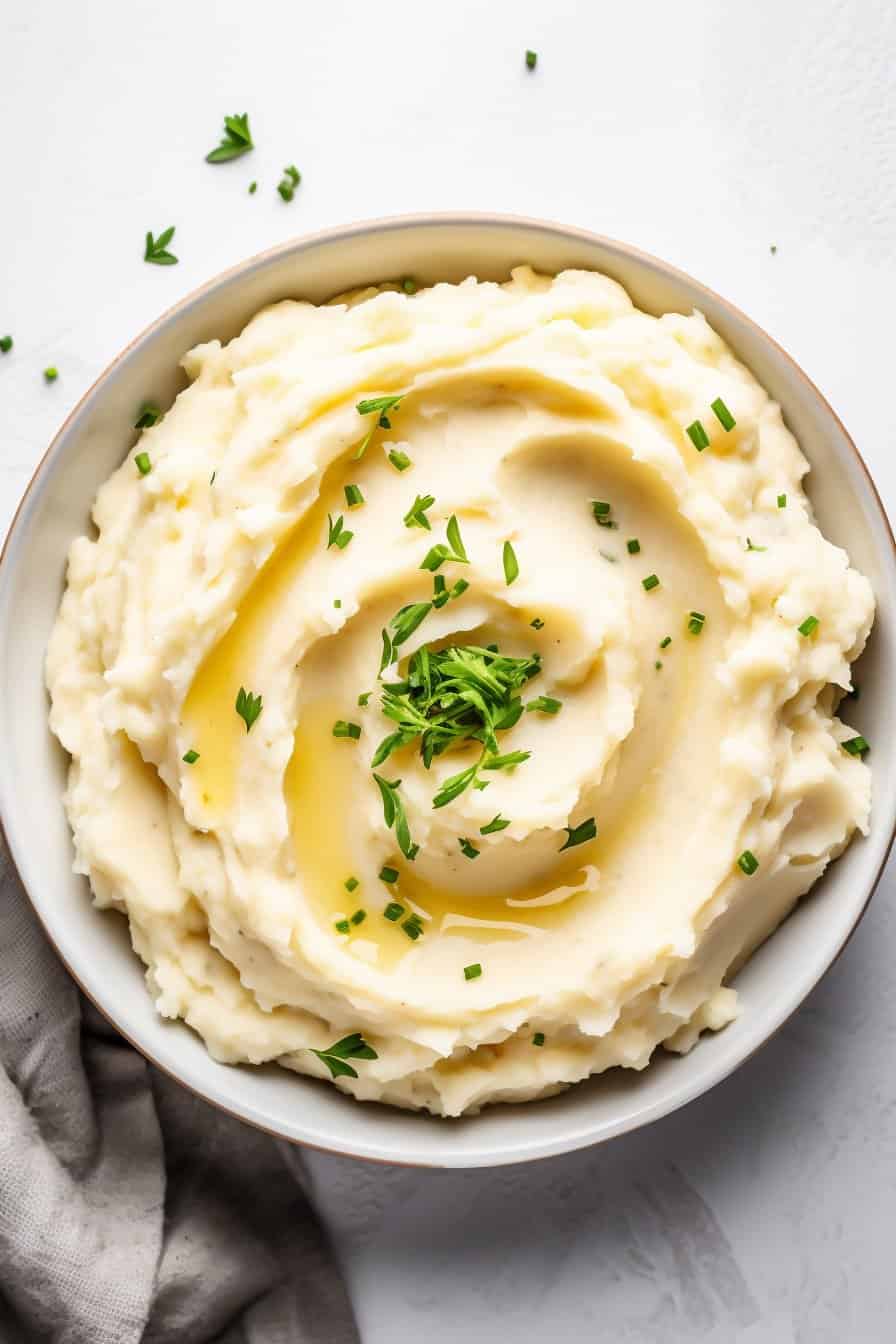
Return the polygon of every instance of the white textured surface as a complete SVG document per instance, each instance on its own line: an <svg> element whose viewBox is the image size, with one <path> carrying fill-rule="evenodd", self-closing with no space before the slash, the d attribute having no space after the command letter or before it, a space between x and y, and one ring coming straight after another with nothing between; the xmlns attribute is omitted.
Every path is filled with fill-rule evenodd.
<svg viewBox="0 0 896 1344"><path fill-rule="evenodd" d="M547 216L626 239L677 263L743 306L805 365L849 425L892 511L895 501L892 311L896 308L896 11L888 1L695 0L614 6L566 0L444 4L209 0L166 11L153 4L94 4L6 7L0 42L0 108L6 128L0 225L0 333L15 336L14 353L0 357L0 530L59 421L112 356L161 310L224 267L287 236L355 218L431 208L497 209ZM892 1193L896 1179L896 1004L891 991L896 939L888 874L855 938L816 994L773 1042L717 1091L653 1128L589 1153L491 1173L425 1173L313 1156L314 1186L345 1261L366 1344L494 1339L732 1344L883 1344L895 1335L896 1285L892 1272ZM202 164L225 112L248 109L259 148L249 159L216 169ZM142 236L176 223L177 268L144 266ZM305 178L291 207L273 192L282 165L296 161ZM534 76L522 67L527 45L540 52ZM60 380L46 387L40 371L53 362Z"/></svg>

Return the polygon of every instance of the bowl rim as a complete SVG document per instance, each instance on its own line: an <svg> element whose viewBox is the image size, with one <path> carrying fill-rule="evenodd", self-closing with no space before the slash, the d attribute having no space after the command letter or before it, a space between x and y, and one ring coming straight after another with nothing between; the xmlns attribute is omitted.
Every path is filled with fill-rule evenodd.
<svg viewBox="0 0 896 1344"><path fill-rule="evenodd" d="M433 211L372 218L302 234L256 253L218 273L180 298L133 338L96 377L65 418L39 460L17 504L0 547L0 578L12 564L18 530L32 497L39 491L65 437L101 384L121 365L134 349L212 291L287 255L355 237L404 229L457 227L520 228L602 248L674 279L698 296L705 295L777 352L797 380L839 428L845 444L861 472L883 528L891 565L896 571L896 538L872 474L840 417L805 370L768 332L730 301L683 270L631 244L586 229L536 217L487 211ZM531 1152L492 1157L475 1165L501 1165L543 1159L601 1143L656 1122L703 1096L747 1062L788 1023L817 985L839 959L867 911L896 840L896 814L877 868L869 880L866 896L830 958L823 962L800 998L777 1024L760 1036L747 1052L718 1066L708 1081L700 1078L637 1116L625 1117L602 1134L573 1129L562 1139L533 1141ZM234 1109L156 1057L150 1048L134 1039L86 987L58 945L50 927L22 877L8 830L0 795L0 842L52 949L81 992L99 1013L146 1061L211 1106L275 1138L319 1152L380 1164L424 1168L470 1164L382 1157L341 1143L331 1145L285 1133L241 1109Z"/></svg>

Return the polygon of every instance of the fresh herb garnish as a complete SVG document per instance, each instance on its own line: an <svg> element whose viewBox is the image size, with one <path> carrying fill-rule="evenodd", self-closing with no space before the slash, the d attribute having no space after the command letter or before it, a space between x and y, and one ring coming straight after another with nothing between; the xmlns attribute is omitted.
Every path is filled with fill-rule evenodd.
<svg viewBox="0 0 896 1344"><path fill-rule="evenodd" d="M144 451L135 455L135 464L140 474L145 476L150 473L152 466L150 458L148 453Z"/></svg>
<svg viewBox="0 0 896 1344"><path fill-rule="evenodd" d="M537 53L531 50L527 50L525 54L525 61L527 69L531 71L536 68L537 60Z"/></svg>
<svg viewBox="0 0 896 1344"><path fill-rule="evenodd" d="M11 335L6 335L0 338L0 351L5 354L9 352L13 347L14 342Z"/></svg>
<svg viewBox="0 0 896 1344"><path fill-rule="evenodd" d="M481 964L477 963L464 967L464 976L466 981L470 981L479 978L482 974L482 969Z"/></svg>
<svg viewBox="0 0 896 1344"><path fill-rule="evenodd" d="M785 493L782 493L777 496L777 507L781 509L785 508L787 503L787 497Z"/></svg>
<svg viewBox="0 0 896 1344"><path fill-rule="evenodd" d="M332 734L334 738L341 738L357 740L361 737L361 727L356 723L343 720L338 720L333 724Z"/></svg>
<svg viewBox="0 0 896 1344"><path fill-rule="evenodd" d="M411 460L406 453L398 449L391 449L388 455L388 459L398 472L404 472L411 464Z"/></svg>
<svg viewBox="0 0 896 1344"><path fill-rule="evenodd" d="M224 130L220 144L206 156L206 162L214 164L226 162L250 152L254 147L248 123L248 113L224 117Z"/></svg>
<svg viewBox="0 0 896 1344"><path fill-rule="evenodd" d="M533 629L537 630L541 630L544 626L544 621L540 618L537 617L532 620L530 624Z"/></svg>
<svg viewBox="0 0 896 1344"><path fill-rule="evenodd" d="M798 630L803 637L808 637L812 636L819 626L819 619L813 615L810 615L799 625Z"/></svg>
<svg viewBox="0 0 896 1344"><path fill-rule="evenodd" d="M358 1074L348 1061L353 1059L374 1060L378 1058L376 1051L366 1043L361 1033L355 1032L323 1050L312 1049L311 1053L317 1056L328 1068L333 1079L342 1076L357 1078Z"/></svg>
<svg viewBox="0 0 896 1344"><path fill-rule="evenodd" d="M656 574L651 574L642 580L642 585L645 591L651 591L660 585L660 581Z"/></svg>
<svg viewBox="0 0 896 1344"><path fill-rule="evenodd" d="M870 744L862 735L858 735L841 743L842 748L849 754L853 756L861 756L870 749Z"/></svg>
<svg viewBox="0 0 896 1344"><path fill-rule="evenodd" d="M400 780L389 782L374 772L373 777L379 789L383 803L384 819L387 829L395 828L396 839L402 853L411 860L416 856L417 848L412 842L403 803L398 792Z"/></svg>
<svg viewBox="0 0 896 1344"><path fill-rule="evenodd" d="M261 695L256 696L246 690L241 686L237 696L235 706L237 714L245 721L247 734L262 712L263 704Z"/></svg>
<svg viewBox="0 0 896 1344"><path fill-rule="evenodd" d="M617 529L618 525L611 517L612 506L609 502L596 500L591 500L591 506L593 515L598 525L605 528L613 530Z"/></svg>
<svg viewBox="0 0 896 1344"><path fill-rule="evenodd" d="M354 912L350 918L350 923L354 926L360 925L366 918L366 910L362 909L359 909Z"/></svg>
<svg viewBox="0 0 896 1344"><path fill-rule="evenodd" d="M354 892L360 884L358 879L351 875L343 884L344 888L350 893Z"/></svg>
<svg viewBox="0 0 896 1344"><path fill-rule="evenodd" d="M687 427L686 432L698 452L702 452L705 448L709 446L710 440L708 435L701 421L698 418Z"/></svg>
<svg viewBox="0 0 896 1344"><path fill-rule="evenodd" d="M748 552L763 552L767 550L766 546L755 545L748 536L746 539L746 548Z"/></svg>
<svg viewBox="0 0 896 1344"><path fill-rule="evenodd" d="M199 753L193 749L189 749L182 757L183 762L190 764L194 764L200 757L200 753Z"/></svg>
<svg viewBox="0 0 896 1344"><path fill-rule="evenodd" d="M383 917L390 922L397 922L405 912L404 906L397 902L389 902L383 911Z"/></svg>
<svg viewBox="0 0 896 1344"><path fill-rule="evenodd" d="M416 630L432 609L432 602L419 602L403 606L390 621L388 628L382 630L383 652L380 667L380 674L398 658L397 650Z"/></svg>
<svg viewBox="0 0 896 1344"><path fill-rule="evenodd" d="M638 554L641 549L639 541L637 538L631 538L626 542L628 554Z"/></svg>
<svg viewBox="0 0 896 1344"><path fill-rule="evenodd" d="M480 855L480 851L465 837L459 837L459 844L461 852L469 859L474 859Z"/></svg>
<svg viewBox="0 0 896 1344"><path fill-rule="evenodd" d="M420 568L434 573L447 561L458 563L470 563L462 540L456 515L451 515L446 530L448 544L437 544L431 548L421 564Z"/></svg>
<svg viewBox="0 0 896 1344"><path fill-rule="evenodd" d="M659 644L660 649L665 649L670 645L672 641L672 637L667 635Z"/></svg>
<svg viewBox="0 0 896 1344"><path fill-rule="evenodd" d="M387 413L391 410L398 408L404 394L399 394L361 400L356 406L358 413L363 416L370 414L375 414L376 418L355 453L353 458L356 460L363 456L376 428L391 429L391 423Z"/></svg>
<svg viewBox="0 0 896 1344"><path fill-rule="evenodd" d="M343 919L334 922L334 926L337 932L347 935L350 931L350 925L348 919Z"/></svg>
<svg viewBox="0 0 896 1344"><path fill-rule="evenodd" d="M717 418L727 433L730 432L734 427L737 422L720 396L711 403L711 408Z"/></svg>
<svg viewBox="0 0 896 1344"><path fill-rule="evenodd" d="M58 369L54 366L48 366L43 371L44 378L47 383L51 383L56 381L58 377Z"/></svg>
<svg viewBox="0 0 896 1344"><path fill-rule="evenodd" d="M145 236L145 248L144 261L148 263L165 266L177 264L178 260L167 248L175 233L175 225L165 229L155 240L151 232L147 232Z"/></svg>
<svg viewBox="0 0 896 1344"><path fill-rule="evenodd" d="M408 295L412 295L417 292L418 286L412 277L405 277L401 283L402 290Z"/></svg>
<svg viewBox="0 0 896 1344"><path fill-rule="evenodd" d="M249 183L248 194L256 194L258 185L256 180Z"/></svg>
<svg viewBox="0 0 896 1344"><path fill-rule="evenodd" d="M689 611L687 621L687 628L690 633L694 635L701 635L706 619L704 614L696 611Z"/></svg>
<svg viewBox="0 0 896 1344"><path fill-rule="evenodd" d="M370 699L372 692L368 691L363 693L359 694L357 702L359 707L366 707Z"/></svg>
<svg viewBox="0 0 896 1344"><path fill-rule="evenodd" d="M526 712L539 712L551 715L556 715L562 707L562 702L554 698L542 695L528 702L525 706Z"/></svg>
<svg viewBox="0 0 896 1344"><path fill-rule="evenodd" d="M532 1044L537 1047L543 1047L545 1043L545 1034L542 1032L535 1032L532 1038Z"/></svg>
<svg viewBox="0 0 896 1344"><path fill-rule="evenodd" d="M138 418L133 428L142 430L154 426L163 418L163 414L160 408L155 404L151 402L144 402L140 408Z"/></svg>
<svg viewBox="0 0 896 1344"><path fill-rule="evenodd" d="M759 869L759 862L753 853L749 850L744 850L737 859L737 865L745 875L752 875Z"/></svg>
<svg viewBox="0 0 896 1344"><path fill-rule="evenodd" d="M413 504L404 516L403 522L407 528L419 527L431 532L431 524L425 513L435 502L435 497L428 494L423 496L417 495Z"/></svg>
<svg viewBox="0 0 896 1344"><path fill-rule="evenodd" d="M364 504L365 500L360 487L356 484L348 484L344 486L344 494L347 506L351 508L357 507Z"/></svg>
<svg viewBox="0 0 896 1344"><path fill-rule="evenodd" d="M412 941L416 941L423 933L423 923L421 917L413 912L407 919L402 922L401 927L403 930Z"/></svg>
<svg viewBox="0 0 896 1344"><path fill-rule="evenodd" d="M595 839L597 832L595 818L591 817L577 826L563 828L567 833L567 839L561 847L560 852Z"/></svg>
<svg viewBox="0 0 896 1344"><path fill-rule="evenodd" d="M278 193L285 202L290 202L294 199L295 190L301 180L301 175L294 165L289 165L283 169L284 175L277 186Z"/></svg>
<svg viewBox="0 0 896 1344"><path fill-rule="evenodd" d="M499 812L490 822L480 828L480 834L485 835L499 832L510 826L511 820L502 818Z"/></svg>
<svg viewBox="0 0 896 1344"><path fill-rule="evenodd" d="M519 564L513 547L509 540L504 543L502 555L503 566L506 585L509 586L515 581L519 574Z"/></svg>
<svg viewBox="0 0 896 1344"><path fill-rule="evenodd" d="M389 885L395 884L398 880L399 876L398 870L385 864L381 869L378 875L379 879Z"/></svg>
<svg viewBox="0 0 896 1344"><path fill-rule="evenodd" d="M354 534L350 531L345 529L343 517L339 514L334 522L332 515L328 514L328 531L327 550L334 546L343 551L350 542Z"/></svg>

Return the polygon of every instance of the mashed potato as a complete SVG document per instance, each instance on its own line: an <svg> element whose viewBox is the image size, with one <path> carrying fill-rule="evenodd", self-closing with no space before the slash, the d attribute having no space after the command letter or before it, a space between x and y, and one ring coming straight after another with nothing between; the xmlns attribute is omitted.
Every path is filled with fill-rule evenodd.
<svg viewBox="0 0 896 1344"><path fill-rule="evenodd" d="M288 301L262 311L233 342L201 345L183 360L191 385L97 494L94 538L76 540L47 663L52 728L73 758L66 800L80 871L89 876L97 903L124 911L159 1013L189 1022L219 1061L270 1061L326 1079L356 1096L455 1116L493 1101L542 1097L615 1064L641 1070L659 1044L681 1052L738 1013L727 976L775 927L869 818L870 780L861 742L834 714L874 618L871 586L819 532L801 483L808 466L775 405L699 315L646 316L611 279L579 271L546 278L520 267L507 284L442 285L411 295L385 288L322 307Z"/></svg>

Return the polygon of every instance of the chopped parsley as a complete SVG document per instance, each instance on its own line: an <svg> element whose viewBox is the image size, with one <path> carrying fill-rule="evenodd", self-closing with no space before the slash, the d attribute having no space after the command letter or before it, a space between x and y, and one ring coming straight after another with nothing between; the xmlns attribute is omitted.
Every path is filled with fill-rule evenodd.
<svg viewBox="0 0 896 1344"><path fill-rule="evenodd" d="M206 156L206 162L214 164L226 162L244 155L254 148L248 121L248 113L224 117L224 130L220 144Z"/></svg>
<svg viewBox="0 0 896 1344"><path fill-rule="evenodd" d="M145 246L144 261L148 263L165 266L177 264L178 260L168 249L168 245L173 238L175 231L175 226L171 226L158 235L155 239L150 231L145 234Z"/></svg>
<svg viewBox="0 0 896 1344"><path fill-rule="evenodd" d="M283 169L284 175L277 186L277 191L285 203L291 202L294 198L295 190L301 180L301 175L294 165L289 165Z"/></svg>
<svg viewBox="0 0 896 1344"><path fill-rule="evenodd" d="M446 560L454 563L470 563L462 540L456 515L451 515L446 530L448 544L437 544L431 548L421 564L420 568L432 572L436 572Z"/></svg>
<svg viewBox="0 0 896 1344"><path fill-rule="evenodd" d="M400 780L390 782L374 772L373 777L380 792L383 805L384 819L387 829L395 828L396 839L400 849L406 858L413 860L417 852L417 846L412 842L403 803L398 792Z"/></svg>
<svg viewBox="0 0 896 1344"><path fill-rule="evenodd" d="M328 1067L333 1079L342 1076L357 1078L358 1074L348 1060L374 1060L378 1058L376 1051L366 1043L361 1033L355 1032L332 1045L321 1050L315 1049L310 1050Z"/></svg>
<svg viewBox="0 0 896 1344"><path fill-rule="evenodd" d="M262 712L263 704L261 695L256 696L245 690L241 685L235 703L236 712L245 721L247 734Z"/></svg>
<svg viewBox="0 0 896 1344"><path fill-rule="evenodd" d="M182 757L183 762L191 765L200 759L200 753L199 753L193 749L189 749Z"/></svg>
<svg viewBox="0 0 896 1344"><path fill-rule="evenodd" d="M596 838L597 830L595 818L592 817L574 827L564 827L567 833L567 839L561 847L560 852L587 842Z"/></svg>
<svg viewBox="0 0 896 1344"><path fill-rule="evenodd" d="M0 352L5 353L3 354L9 353L12 348L14 343L11 335L6 335L0 338Z"/></svg>
<svg viewBox="0 0 896 1344"><path fill-rule="evenodd" d="M562 701L546 696L540 696L526 703L525 708L527 712L539 712L551 715L556 715L562 707Z"/></svg>
<svg viewBox="0 0 896 1344"><path fill-rule="evenodd" d="M350 893L352 893L357 889L360 884L358 879L351 875L343 884L344 888Z"/></svg>
<svg viewBox="0 0 896 1344"><path fill-rule="evenodd" d="M745 875L752 875L759 869L759 862L751 850L744 850L737 859L737 865Z"/></svg>
<svg viewBox="0 0 896 1344"><path fill-rule="evenodd" d="M359 707L366 707L373 692L367 691L359 694L357 702Z"/></svg>
<svg viewBox="0 0 896 1344"><path fill-rule="evenodd" d="M337 932L348 935L350 931L350 925L349 920L344 918L334 922L334 926Z"/></svg>

